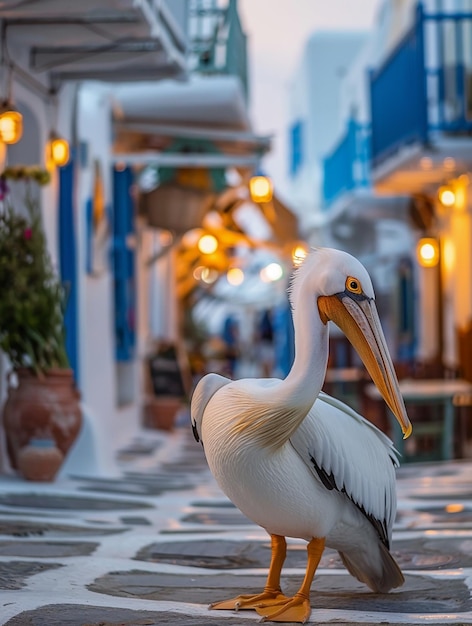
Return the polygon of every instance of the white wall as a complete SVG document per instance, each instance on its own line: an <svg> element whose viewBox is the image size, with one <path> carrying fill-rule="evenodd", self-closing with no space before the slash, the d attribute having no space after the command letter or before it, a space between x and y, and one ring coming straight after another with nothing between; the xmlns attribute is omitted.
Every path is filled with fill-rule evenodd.
<svg viewBox="0 0 472 626"><path fill-rule="evenodd" d="M127 367L126 372L120 371L115 360L113 270L110 257L103 270L91 276L86 271L86 248L87 236L86 205L93 192L95 159L100 161L107 207L112 206L111 154L112 126L111 97L107 86L94 83L83 83L78 94L78 114L77 131L85 161L78 167L77 188L78 237L80 243L78 250L79 284L79 377L82 397L93 424L93 428L104 455L103 463L105 468L113 469L113 451L125 443L138 428L139 412L137 400L139 384L134 363ZM118 376L125 376L129 385L135 400L123 406L118 406ZM111 250L112 236L110 232L109 245Z"/></svg>
<svg viewBox="0 0 472 626"><path fill-rule="evenodd" d="M340 95L342 80L352 60L356 56L366 39L366 34L359 32L319 32L312 35L306 44L301 62L293 78L289 108L289 128L295 121L301 120L304 126L303 133L303 161L299 173L290 181L290 197L295 209L302 219L302 228L309 225L311 219L321 210L322 188L322 161L334 145L342 130Z"/></svg>

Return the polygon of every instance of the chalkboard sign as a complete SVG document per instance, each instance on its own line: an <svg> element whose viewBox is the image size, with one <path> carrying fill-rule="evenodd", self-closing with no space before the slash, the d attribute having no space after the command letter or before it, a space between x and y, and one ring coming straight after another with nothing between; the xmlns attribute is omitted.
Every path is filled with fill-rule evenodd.
<svg viewBox="0 0 472 626"><path fill-rule="evenodd" d="M177 352L174 346L169 346L160 350L149 358L149 363L151 379L154 393L157 396L172 396L184 398L186 394L182 371L179 362Z"/></svg>

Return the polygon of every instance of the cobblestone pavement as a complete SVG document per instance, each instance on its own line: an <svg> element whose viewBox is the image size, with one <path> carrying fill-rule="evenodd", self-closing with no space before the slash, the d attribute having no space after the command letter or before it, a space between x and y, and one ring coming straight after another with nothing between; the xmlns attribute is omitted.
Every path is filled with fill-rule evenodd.
<svg viewBox="0 0 472 626"><path fill-rule="evenodd" d="M231 505L215 484L207 468L200 446L193 441L189 428L181 428L170 435L148 430L119 455L122 477L110 479L75 477L60 478L53 483L31 483L15 478L0 478L0 623L14 626L153 626L171 624L179 626L243 625L260 620L255 612L207 611L209 602L247 592L259 591L264 584L270 556L269 537ZM398 471L399 510L394 533L393 553L406 575L406 585L388 594L374 594L346 573L336 552L326 550L312 588L312 622L320 624L472 624L472 462L443 463L407 465ZM305 543L291 539L283 578L284 592L295 592L303 576L306 562Z"/></svg>

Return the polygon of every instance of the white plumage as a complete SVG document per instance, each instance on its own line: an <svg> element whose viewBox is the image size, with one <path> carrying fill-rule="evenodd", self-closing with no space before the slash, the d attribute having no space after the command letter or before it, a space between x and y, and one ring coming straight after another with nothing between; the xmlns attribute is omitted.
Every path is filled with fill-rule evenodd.
<svg viewBox="0 0 472 626"><path fill-rule="evenodd" d="M327 320L332 319L341 327L358 350L372 377L408 435L411 430L373 302L374 295L370 279L364 267L349 254L329 249L319 249L311 253L297 273L290 289L295 332L295 363L286 379L248 379L232 381L215 374L206 375L195 388L191 411L194 434L202 441L209 466L222 490L245 515L265 529L272 536L272 561L265 591L254 596L241 596L214 604L211 608L254 608L268 620L305 622L310 613L309 588L325 544L337 549L349 571L375 591L386 591L403 583L403 575L388 551L396 507L394 469L398 462L391 441L374 426L343 403L321 392L327 365L328 351ZM280 573L285 555L285 536L303 538L309 542L307 575L298 593L291 599L280 593Z"/></svg>

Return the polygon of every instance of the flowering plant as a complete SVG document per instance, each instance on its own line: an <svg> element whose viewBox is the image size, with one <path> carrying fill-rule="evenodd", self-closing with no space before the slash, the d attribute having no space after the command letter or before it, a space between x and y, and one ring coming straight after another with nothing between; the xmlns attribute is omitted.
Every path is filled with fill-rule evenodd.
<svg viewBox="0 0 472 626"><path fill-rule="evenodd" d="M50 179L47 171L39 167L16 166L7 168L0 176L0 347L9 358L14 368L25 367L31 368L39 375L53 367L69 367L65 346L65 338L63 314L65 299L64 289L54 269L48 252L39 205L39 186L47 184ZM15 181L12 186L24 188L24 197L19 208L15 210L13 200L14 194L10 192L7 181Z"/></svg>

